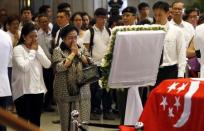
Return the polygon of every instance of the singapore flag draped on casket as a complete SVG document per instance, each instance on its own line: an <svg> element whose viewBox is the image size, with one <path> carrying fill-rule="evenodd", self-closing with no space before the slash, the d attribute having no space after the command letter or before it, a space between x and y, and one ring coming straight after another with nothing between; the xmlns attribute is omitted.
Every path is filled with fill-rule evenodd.
<svg viewBox="0 0 204 131"><path fill-rule="evenodd" d="M168 80L164 81L156 88L152 91L145 106L144 110L140 118L140 119L144 124L144 131L203 131L204 129L204 83L203 81L188 79L179 79L175 80Z"/></svg>

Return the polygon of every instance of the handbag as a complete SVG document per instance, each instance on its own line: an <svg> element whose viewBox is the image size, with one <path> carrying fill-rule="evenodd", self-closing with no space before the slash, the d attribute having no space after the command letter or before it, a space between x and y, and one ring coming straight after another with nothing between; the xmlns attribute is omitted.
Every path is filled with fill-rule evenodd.
<svg viewBox="0 0 204 131"><path fill-rule="evenodd" d="M101 76L100 70L98 66L93 64L91 64L86 66L82 69L83 73L83 79L80 81L78 83L79 86L84 86L82 85L89 84L95 82L99 80Z"/></svg>

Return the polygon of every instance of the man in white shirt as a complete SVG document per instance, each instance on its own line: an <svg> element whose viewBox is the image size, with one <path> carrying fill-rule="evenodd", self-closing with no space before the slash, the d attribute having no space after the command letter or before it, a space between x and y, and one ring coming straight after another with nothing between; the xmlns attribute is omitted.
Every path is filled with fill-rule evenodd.
<svg viewBox="0 0 204 131"><path fill-rule="evenodd" d="M8 66L10 58L12 51L12 42L10 36L6 33L4 31L0 30L0 39L1 37L0 44L0 61L1 59L0 66L0 97L0 107L5 108L6 108L7 103L9 99L9 96L11 96L11 91L9 82L8 73ZM6 131L6 127L1 125L0 126L0 131Z"/></svg>
<svg viewBox="0 0 204 131"><path fill-rule="evenodd" d="M169 8L169 4L165 2L161 1L157 1L153 6L154 18L155 16L156 24L166 25L167 31L164 41L164 46L160 64L161 64L159 70L158 74L157 79L156 85L160 83L162 81L166 79L171 79L180 77L184 77L185 68L186 64L186 60L185 59L186 57L185 42L184 38L183 33L179 28L168 22Z"/></svg>
<svg viewBox="0 0 204 131"><path fill-rule="evenodd" d="M191 58L195 56L195 49L191 47L195 46L194 45L194 42L195 30L192 24L188 22L184 21L183 20L184 10L185 6L184 8L184 3L180 1L177 1L172 3L172 20L170 22L178 27L183 31L185 39L186 47L186 52L187 50L186 57L187 58ZM186 68L186 72L185 73L187 77L192 77L191 73L190 72L192 71L189 71L192 65L191 64L186 67L190 67L188 68Z"/></svg>
<svg viewBox="0 0 204 131"><path fill-rule="evenodd" d="M20 38L20 33L21 33L19 29L19 25L20 21L18 16L16 15L12 15L8 17L7 20L7 24L6 22L7 26L7 33L10 37L12 41L12 46L14 47L16 46L18 41ZM9 79L11 82L12 68L12 53L11 55L8 69L9 75Z"/></svg>
<svg viewBox="0 0 204 131"><path fill-rule="evenodd" d="M47 15L49 18L49 27L51 31L53 27L52 20L52 10L50 6L51 5L43 5L39 8L39 12L38 10L39 14L47 14Z"/></svg>
<svg viewBox="0 0 204 131"><path fill-rule="evenodd" d="M183 21L184 7L184 3L182 2L174 2L172 5L172 11L171 9L172 15L172 21L171 19L170 23L175 25L177 26L183 31L185 39L186 44L186 48L188 48L190 43L193 38L194 34L195 36L195 31L192 24L189 23L185 21Z"/></svg>
<svg viewBox="0 0 204 131"><path fill-rule="evenodd" d="M52 48L51 44L52 40L51 30L49 26L49 16L46 14L40 14L38 17L38 21L40 29L38 30L37 34L38 38L37 41L42 48L46 55L49 59L50 61L51 59L51 52ZM55 111L54 110L51 105L53 98L53 83L54 77L52 67L48 68L43 68L43 76L45 84L47 89L47 93L45 94L44 101L44 111L51 112Z"/></svg>
<svg viewBox="0 0 204 131"><path fill-rule="evenodd" d="M203 56L204 50L204 45L203 47L204 43L204 36L203 38L204 30L204 24L202 24L196 27L196 29L195 42L195 46L196 50L200 50L201 55L200 64L201 64L200 71L200 78L203 78L204 76L204 54Z"/></svg>
<svg viewBox="0 0 204 131"><path fill-rule="evenodd" d="M117 103L118 108L120 117L120 124L124 125L125 116L126 108L127 100L128 92L129 88L126 88L122 90L119 89L116 91ZM137 9L133 6L129 6L124 9L123 8L122 15L122 19L124 26L128 26L135 25L137 22L137 16L136 18L137 13ZM143 88L139 88L142 89L140 92L142 93L143 91Z"/></svg>
<svg viewBox="0 0 204 131"><path fill-rule="evenodd" d="M96 20L96 24L92 27L93 29L94 36L93 37L93 42L91 42L91 30L87 30L84 35L84 38L83 38L85 46L87 47L90 52L91 56L93 60L94 64L100 67L100 66L102 59L105 55L107 50L109 39L109 34L108 30L105 26L107 18L108 13L107 13L106 9L102 8L99 8L95 10L94 15ZM100 119L101 109L101 102L102 100L103 110L103 118L106 119L113 119L112 115L110 114L112 102L111 103L112 100L110 90L108 93L106 89L102 89L101 91L101 88L97 82L90 84L91 90L91 119L99 120Z"/></svg>

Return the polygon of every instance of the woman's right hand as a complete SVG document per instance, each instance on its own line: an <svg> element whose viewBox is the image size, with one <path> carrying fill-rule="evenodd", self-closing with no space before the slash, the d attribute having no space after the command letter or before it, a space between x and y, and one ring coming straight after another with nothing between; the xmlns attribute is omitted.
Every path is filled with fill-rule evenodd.
<svg viewBox="0 0 204 131"><path fill-rule="evenodd" d="M21 39L20 38L20 36L17 30L15 34L14 33L14 38L17 40Z"/></svg>
<svg viewBox="0 0 204 131"><path fill-rule="evenodd" d="M38 49L38 44L39 43L36 42L32 43L31 48L31 49L36 50Z"/></svg>

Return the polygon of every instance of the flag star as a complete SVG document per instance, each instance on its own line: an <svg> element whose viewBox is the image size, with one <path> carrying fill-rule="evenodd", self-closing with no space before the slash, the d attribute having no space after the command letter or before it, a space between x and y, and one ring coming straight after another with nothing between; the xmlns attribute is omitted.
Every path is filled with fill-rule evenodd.
<svg viewBox="0 0 204 131"><path fill-rule="evenodd" d="M169 109L168 116L169 118L174 117L173 110L173 108L169 108L168 111Z"/></svg>
<svg viewBox="0 0 204 131"><path fill-rule="evenodd" d="M171 90L175 90L177 85L180 84L175 82L170 86L168 87L168 91L166 92L170 92Z"/></svg>
<svg viewBox="0 0 204 131"><path fill-rule="evenodd" d="M177 89L177 93L178 93L183 90L185 89L188 84L189 83L183 83L182 86L178 87Z"/></svg>
<svg viewBox="0 0 204 131"><path fill-rule="evenodd" d="M174 106L176 106L177 110L177 112L180 105L181 107L180 101L180 97L175 97L175 102Z"/></svg>
<svg viewBox="0 0 204 131"><path fill-rule="evenodd" d="M163 96L162 97L162 102L159 104L163 106L163 110L165 110L165 108L168 104L167 103L167 98Z"/></svg>

